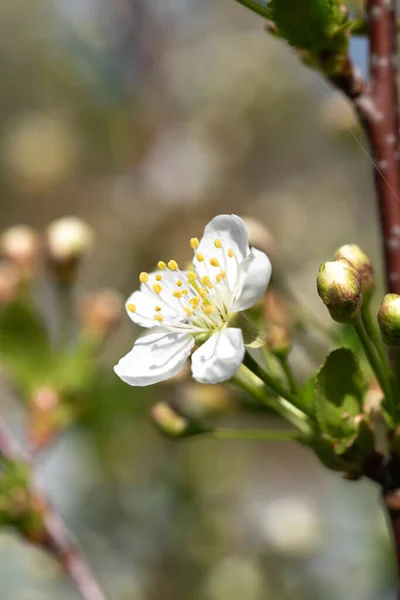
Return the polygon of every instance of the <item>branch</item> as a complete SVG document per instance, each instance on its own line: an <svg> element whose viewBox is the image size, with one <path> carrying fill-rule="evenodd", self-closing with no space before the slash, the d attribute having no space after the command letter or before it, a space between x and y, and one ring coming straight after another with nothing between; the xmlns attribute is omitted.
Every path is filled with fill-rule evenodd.
<svg viewBox="0 0 400 600"><path fill-rule="evenodd" d="M341 74L330 79L352 100L361 119L368 137L375 168L374 173L384 250L387 285L389 292L400 294L400 199L399 152L399 129L397 83L396 76L397 50L397 39L396 16L393 0L367 0L366 13L370 51L370 81L367 86L348 58Z"/></svg>
<svg viewBox="0 0 400 600"><path fill-rule="evenodd" d="M58 559L75 584L81 595L83 600L107 600L98 584L89 566L77 546L72 535L61 518L51 506L46 498L40 491L33 489L34 496L43 508L43 514L45 530L41 545L51 551ZM5 422L0 415L0 454L10 459L23 460L30 463L30 458L17 442Z"/></svg>

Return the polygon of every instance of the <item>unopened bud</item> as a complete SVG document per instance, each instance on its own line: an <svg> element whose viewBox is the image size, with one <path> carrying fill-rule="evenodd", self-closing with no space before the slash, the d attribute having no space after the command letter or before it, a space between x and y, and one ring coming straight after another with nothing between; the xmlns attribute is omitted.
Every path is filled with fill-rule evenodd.
<svg viewBox="0 0 400 600"><path fill-rule="evenodd" d="M276 325L272 325L268 330L266 334L266 345L270 350L273 355L279 358L284 358L288 355L291 350L292 346L292 340L288 330L282 327Z"/></svg>
<svg viewBox="0 0 400 600"><path fill-rule="evenodd" d="M282 327L288 328L293 324L294 320L293 313L288 303L278 292L271 288L267 290L264 301L264 319L266 323L271 324L278 325Z"/></svg>
<svg viewBox="0 0 400 600"><path fill-rule="evenodd" d="M164 402L158 402L151 407L151 415L154 422L161 431L167 435L175 438L184 437L187 435L190 429L190 423L186 418L180 415L168 404Z"/></svg>
<svg viewBox="0 0 400 600"><path fill-rule="evenodd" d="M21 286L21 274L19 268L11 262L4 261L0 263L0 306L14 301L18 296Z"/></svg>
<svg viewBox="0 0 400 600"><path fill-rule="evenodd" d="M18 267L24 279L31 279L35 272L37 267L40 246L38 234L32 229L23 225L19 225L10 228L3 233L0 239L1 255Z"/></svg>
<svg viewBox="0 0 400 600"><path fill-rule="evenodd" d="M317 278L317 287L319 295L328 309L332 318L338 322L351 324L356 322L359 316L362 303L361 284L361 277L355 268L346 259L340 259L335 261L323 263L320 268Z"/></svg>
<svg viewBox="0 0 400 600"><path fill-rule="evenodd" d="M364 299L368 299L372 294L375 288L375 283L374 270L370 259L366 253L356 244L347 244L342 246L336 251L335 256L336 260L343 258L350 262L360 275L362 283L362 292Z"/></svg>
<svg viewBox="0 0 400 600"><path fill-rule="evenodd" d="M124 304L122 296L116 290L110 289L105 289L91 294L86 297L81 304L79 311L79 318L83 334L93 340L101 342L108 338L120 322Z"/></svg>
<svg viewBox="0 0 400 600"><path fill-rule="evenodd" d="M36 449L45 447L51 442L64 426L63 412L60 402L60 396L57 390L51 386L42 386L36 390L30 400L30 404L28 424L28 433L30 444Z"/></svg>
<svg viewBox="0 0 400 600"><path fill-rule="evenodd" d="M65 282L70 282L75 279L77 268L81 261L90 252L93 242L93 233L90 227L80 219L76 217L65 217L54 222L47 228L46 235L46 241L48 256L51 264L59 280Z"/></svg>
<svg viewBox="0 0 400 600"><path fill-rule="evenodd" d="M388 346L395 347L400 347L400 296L396 294L386 294L381 304L377 317L382 336L384 341Z"/></svg>

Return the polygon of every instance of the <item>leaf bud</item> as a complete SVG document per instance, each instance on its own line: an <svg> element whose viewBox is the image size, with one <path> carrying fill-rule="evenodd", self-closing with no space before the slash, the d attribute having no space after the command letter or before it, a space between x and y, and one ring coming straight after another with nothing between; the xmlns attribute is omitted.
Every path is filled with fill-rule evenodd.
<svg viewBox="0 0 400 600"><path fill-rule="evenodd" d="M361 277L355 268L346 260L341 258L339 260L323 263L320 268L317 278L317 287L319 295L328 309L333 320L342 323L352 324L356 322L359 316L362 303L361 284Z"/></svg>
<svg viewBox="0 0 400 600"><path fill-rule="evenodd" d="M336 260L343 258L350 262L360 275L362 283L362 293L365 299L369 299L374 291L376 283L375 284L374 270L370 259L366 253L356 244L347 244L342 246L336 251L335 256Z"/></svg>
<svg viewBox="0 0 400 600"><path fill-rule="evenodd" d="M272 325L268 330L266 334L266 345L270 350L273 355L279 358L285 358L290 352L292 348L292 340L288 330L284 328L277 325Z"/></svg>
<svg viewBox="0 0 400 600"><path fill-rule="evenodd" d="M386 294L382 302L377 315L378 322L384 342L391 347L400 347L400 296L396 294Z"/></svg>
<svg viewBox="0 0 400 600"><path fill-rule="evenodd" d="M69 283L75 280L76 276L77 268L85 256L90 252L93 242L93 231L85 222L78 218L70 216L62 218L50 224L45 233L48 258L56 276L59 281L65 283Z"/></svg>

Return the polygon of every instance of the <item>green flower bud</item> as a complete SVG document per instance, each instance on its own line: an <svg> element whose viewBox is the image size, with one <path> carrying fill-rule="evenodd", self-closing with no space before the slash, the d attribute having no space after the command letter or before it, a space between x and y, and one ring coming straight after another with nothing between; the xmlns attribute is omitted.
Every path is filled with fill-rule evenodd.
<svg viewBox="0 0 400 600"><path fill-rule="evenodd" d="M344 258L357 270L361 278L362 284L362 291L364 298L369 299L375 288L375 283L374 270L371 261L366 253L356 244L347 244L342 246L336 251L335 256L336 259Z"/></svg>
<svg viewBox="0 0 400 600"><path fill-rule="evenodd" d="M287 329L276 325L269 327L266 336L266 344L270 350L273 355L279 358L284 358L288 355L291 350L292 346L292 340Z"/></svg>
<svg viewBox="0 0 400 600"><path fill-rule="evenodd" d="M168 404L164 402L159 402L151 407L151 415L154 422L160 430L163 433L171 437L177 438L186 436L190 428L190 423L186 418L180 415Z"/></svg>
<svg viewBox="0 0 400 600"><path fill-rule="evenodd" d="M323 263L320 268L317 278L317 287L319 295L328 309L332 318L338 322L351 324L356 322L359 316L362 303L361 284L362 286L361 278L356 269L346 259L340 259L335 261Z"/></svg>
<svg viewBox="0 0 400 600"><path fill-rule="evenodd" d="M396 294L386 294L381 304L377 317L382 336L384 341L388 346L395 347L400 347L400 296Z"/></svg>

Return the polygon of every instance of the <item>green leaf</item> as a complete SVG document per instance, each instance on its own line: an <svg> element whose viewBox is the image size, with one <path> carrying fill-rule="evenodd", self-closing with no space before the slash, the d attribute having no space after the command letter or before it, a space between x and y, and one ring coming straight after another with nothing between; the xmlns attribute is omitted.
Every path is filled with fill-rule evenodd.
<svg viewBox="0 0 400 600"><path fill-rule="evenodd" d="M315 376L309 378L304 385L300 395L299 402L299 408L312 417L314 415L315 397Z"/></svg>
<svg viewBox="0 0 400 600"><path fill-rule="evenodd" d="M343 22L343 16L340 9L341 2L337 0L270 0L269 7L271 17L282 36L287 39L288 43L296 48L318 53L330 47L330 43L337 33L340 26Z"/></svg>
<svg viewBox="0 0 400 600"><path fill-rule="evenodd" d="M0 358L13 380L14 384L24 392L28 394L34 390L37 385L47 378L49 372L51 359L51 348L47 330L40 315L32 305L22 301L17 301L0 309Z"/></svg>
<svg viewBox="0 0 400 600"><path fill-rule="evenodd" d="M315 387L315 413L321 431L338 441L338 449L339 453L345 450L351 443L358 430L358 425L355 418L362 413L362 403L365 386L357 357L349 348L339 348L331 353L317 375Z"/></svg>

